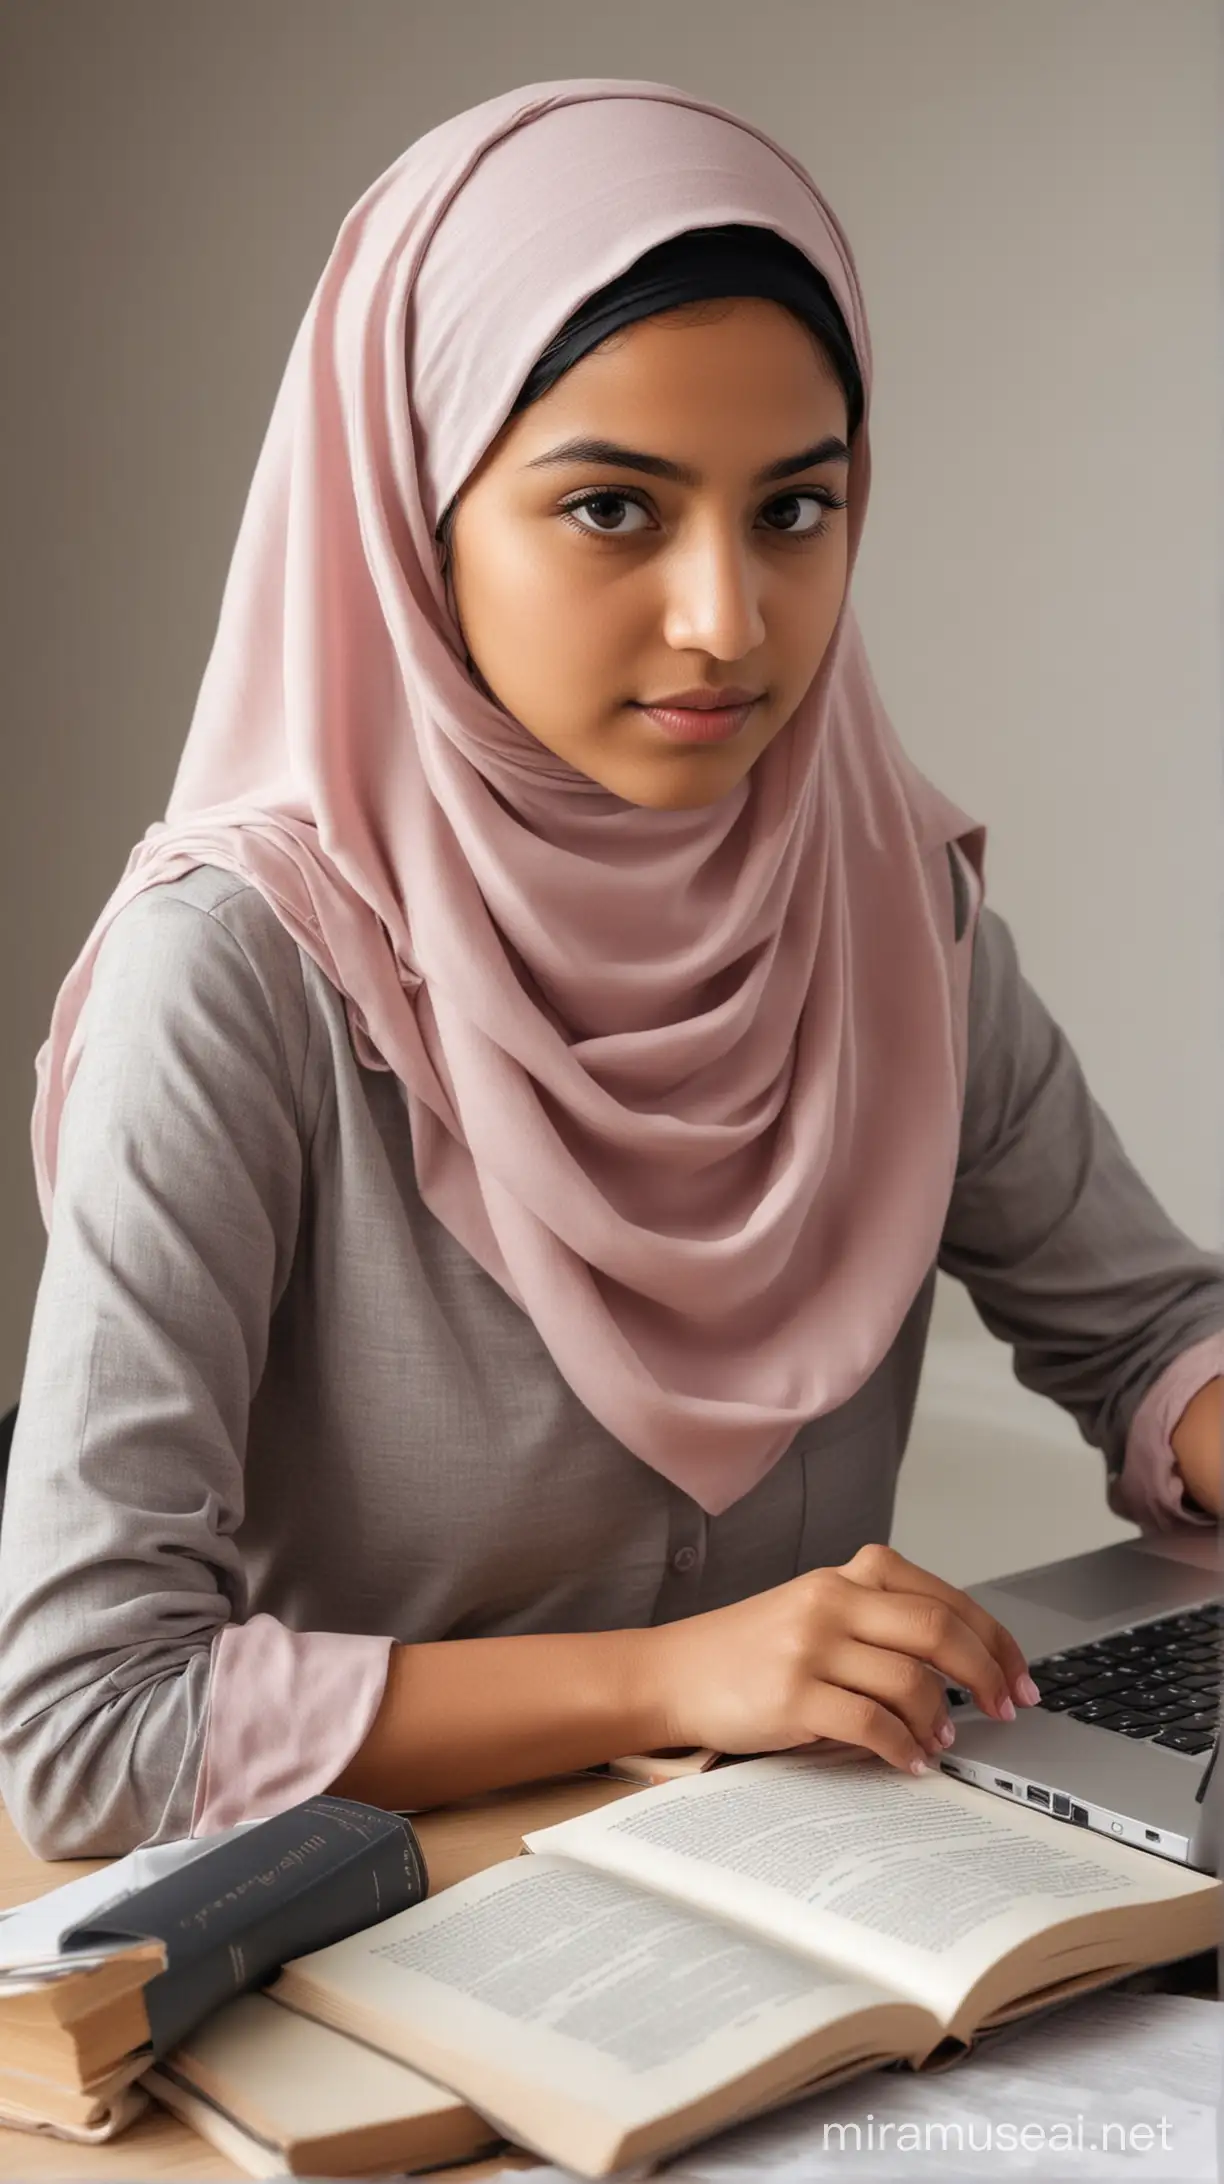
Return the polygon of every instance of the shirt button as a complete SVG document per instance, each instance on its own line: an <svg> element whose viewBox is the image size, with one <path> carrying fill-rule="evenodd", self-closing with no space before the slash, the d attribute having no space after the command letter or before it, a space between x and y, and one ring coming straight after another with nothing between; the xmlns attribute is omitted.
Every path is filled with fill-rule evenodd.
<svg viewBox="0 0 1224 2184"><path fill-rule="evenodd" d="M695 1568L699 1560L697 1550L691 1546L683 1546L673 1555L672 1566L675 1571L681 1573L686 1573Z"/></svg>

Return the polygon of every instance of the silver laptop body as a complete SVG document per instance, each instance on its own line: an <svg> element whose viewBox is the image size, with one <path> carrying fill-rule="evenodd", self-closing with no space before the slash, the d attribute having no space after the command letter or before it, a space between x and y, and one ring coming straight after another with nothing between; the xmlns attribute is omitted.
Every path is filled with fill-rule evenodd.
<svg viewBox="0 0 1224 2184"><path fill-rule="evenodd" d="M1217 1531L1203 1527L1190 1534L1151 1534L965 1589L1012 1632L1029 1660L1045 1702L1041 1708L1018 1708L1015 1723L986 1718L969 1702L950 1707L956 1740L941 1764L946 1771L994 1793L1213 1874L1220 1870L1220 1814L1224 1791L1213 1758L1219 1670L1221 1570ZM1185 1695L1185 1680L1172 1644L1194 1647L1196 1679L1213 1726L1196 1714L1197 1731L1155 1717L1150 1733L1108 1686L1119 1681L1117 1655L1142 1663L1165 1657L1164 1672ZM1063 1709L1055 1676L1072 1692L1080 1669L1096 1660L1111 1673L1094 1678L1107 1688L1084 1705L1106 1719L1084 1720ZM1100 1639L1112 1642L1110 1658L1084 1651ZM1106 1725L1108 1717L1130 1723L1125 1734ZM1212 1785L1205 1796L1197 1795L1210 1767ZM1158 1707L1154 1714L1176 1715L1176 1706ZM1163 1626L1149 1642L1150 1625Z"/></svg>

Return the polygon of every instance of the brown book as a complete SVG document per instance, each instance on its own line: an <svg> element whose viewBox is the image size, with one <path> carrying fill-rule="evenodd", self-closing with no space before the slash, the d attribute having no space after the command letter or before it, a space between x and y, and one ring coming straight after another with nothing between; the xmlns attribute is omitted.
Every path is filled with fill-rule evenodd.
<svg viewBox="0 0 1224 2184"><path fill-rule="evenodd" d="M694 1748L684 1747L663 1749L655 1752L625 1755L592 1772L606 1773L616 1779L628 1780L651 1786L705 1772L722 1762L725 1756L711 1748Z"/></svg>
<svg viewBox="0 0 1224 2184"><path fill-rule="evenodd" d="M365 2041L450 2087L514 2141L589 2177L669 2154L728 2123L890 2060L922 2069L964 2050L984 2031L1135 1970L1215 1946L1221 1890L1217 1880L990 1797L940 1772L904 1776L872 1758L836 1749L762 1759L653 1788L525 1838L530 1856L507 1861L343 1942L289 1963L272 1991L296 2008Z"/></svg>
<svg viewBox="0 0 1224 2184"><path fill-rule="evenodd" d="M47 2130L56 2135L92 2142L111 2137L146 2106L146 2097L133 2083L148 2066L148 2054L132 2055L88 2084L77 2088L12 2065L8 2053L0 2050L0 2123L30 2130Z"/></svg>
<svg viewBox="0 0 1224 2184"><path fill-rule="evenodd" d="M52 2075L64 2083L81 2087L112 2066L129 2051L149 2044L150 2033L144 1991L165 1963L165 1952L159 1943L138 1943L93 1968L23 1987L16 1980L0 1986L0 2055L6 2065Z"/></svg>
<svg viewBox="0 0 1224 2184"><path fill-rule="evenodd" d="M145 2087L192 2128L253 2176L296 2175L343 2177L453 2163L495 2143L499 2134L460 2099L410 2068L259 1995L247 1995L225 2006L144 2077Z"/></svg>

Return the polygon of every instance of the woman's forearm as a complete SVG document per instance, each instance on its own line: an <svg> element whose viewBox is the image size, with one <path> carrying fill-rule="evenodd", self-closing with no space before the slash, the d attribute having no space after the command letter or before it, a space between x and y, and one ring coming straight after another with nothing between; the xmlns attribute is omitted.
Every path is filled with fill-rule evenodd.
<svg viewBox="0 0 1224 2184"><path fill-rule="evenodd" d="M607 1761L627 1752L655 1749L668 1742L654 1675L657 1632L651 1629L553 1635L546 1633L393 1646L384 1697L367 1738L332 1787L335 1793L393 1807L417 1809Z"/></svg>
<svg viewBox="0 0 1224 2184"><path fill-rule="evenodd" d="M894 1765L921 1772L949 1741L945 1682L964 1684L995 1719L1015 1720L1015 1703L1036 1704L1039 1697L1016 1641L967 1595L877 1543L835 1568L817 1568L739 1601L640 1631L522 1636L394 1647L383 1701L364 1745L333 1786L338 1792L414 1810L638 1752L682 1745L745 1753L794 1749L822 1736L873 1751Z"/></svg>

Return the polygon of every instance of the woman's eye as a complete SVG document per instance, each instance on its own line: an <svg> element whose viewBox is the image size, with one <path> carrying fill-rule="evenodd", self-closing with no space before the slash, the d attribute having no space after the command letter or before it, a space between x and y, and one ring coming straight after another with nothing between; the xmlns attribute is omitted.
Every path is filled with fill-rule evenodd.
<svg viewBox="0 0 1224 2184"><path fill-rule="evenodd" d="M644 517L645 511L638 502L625 494L609 490L590 493L568 504L565 511L567 518L573 519L581 512L591 511L592 515L601 518L607 513L632 509ZM598 519L593 528L578 522L575 527L589 535L623 536L627 528L636 528L617 523L606 524Z"/></svg>
<svg viewBox="0 0 1224 2184"><path fill-rule="evenodd" d="M786 523L779 527L782 535L810 537L823 533L828 527L827 520L830 509L845 507L845 501L832 494L825 496L797 491L786 495L771 503L767 513L771 515L781 512L788 514L805 502L809 503L814 511L814 518L796 523Z"/></svg>

